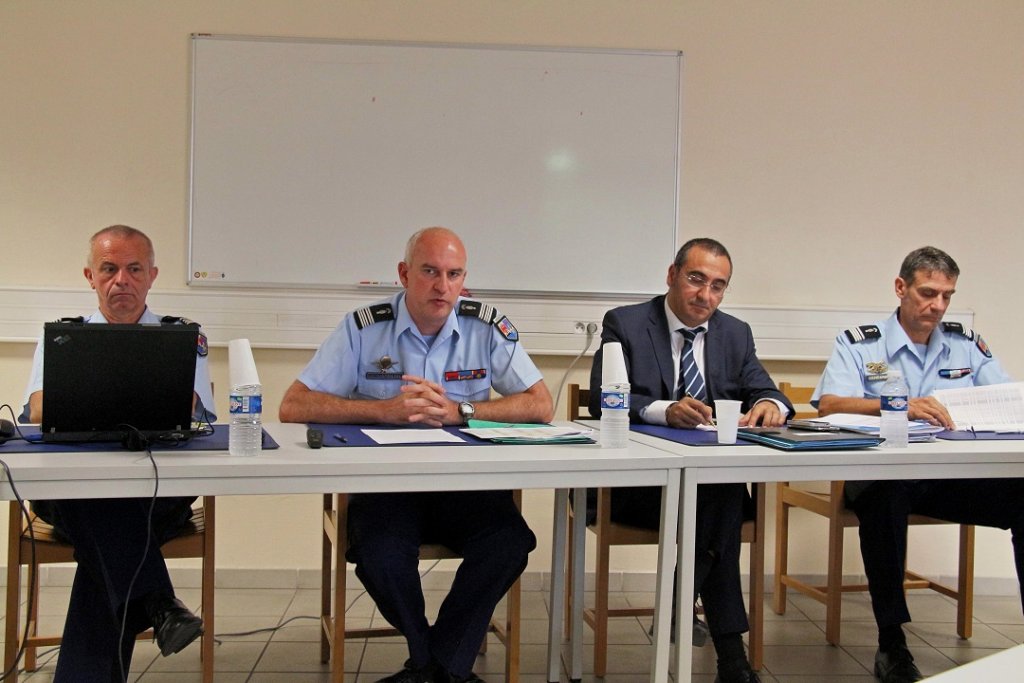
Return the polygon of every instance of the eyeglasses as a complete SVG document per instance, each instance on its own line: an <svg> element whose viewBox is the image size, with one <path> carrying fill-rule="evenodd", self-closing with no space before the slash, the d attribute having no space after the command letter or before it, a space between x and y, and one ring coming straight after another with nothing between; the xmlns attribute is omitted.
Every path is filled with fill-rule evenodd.
<svg viewBox="0 0 1024 683"><path fill-rule="evenodd" d="M728 290L728 282L720 280L709 281L703 274L696 272L686 273L685 277L688 284L695 289L699 289L709 288L711 293L717 296L722 296Z"/></svg>

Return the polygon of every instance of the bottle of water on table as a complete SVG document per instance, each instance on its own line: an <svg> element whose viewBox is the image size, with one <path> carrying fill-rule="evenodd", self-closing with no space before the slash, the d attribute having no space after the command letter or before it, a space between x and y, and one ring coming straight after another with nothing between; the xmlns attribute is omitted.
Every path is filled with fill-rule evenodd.
<svg viewBox="0 0 1024 683"><path fill-rule="evenodd" d="M602 384L601 392L600 444L604 448L626 448L629 432L629 412L630 384L626 382Z"/></svg>
<svg viewBox="0 0 1024 683"><path fill-rule="evenodd" d="M889 448L905 448L908 444L908 427L909 389L900 371L890 369L886 380L881 390L880 401L880 436L885 440L881 446Z"/></svg>
<svg viewBox="0 0 1024 683"><path fill-rule="evenodd" d="M257 384L234 386L230 398L229 454L239 456L251 456L256 455L262 450L262 429L261 424L262 402L261 385Z"/></svg>

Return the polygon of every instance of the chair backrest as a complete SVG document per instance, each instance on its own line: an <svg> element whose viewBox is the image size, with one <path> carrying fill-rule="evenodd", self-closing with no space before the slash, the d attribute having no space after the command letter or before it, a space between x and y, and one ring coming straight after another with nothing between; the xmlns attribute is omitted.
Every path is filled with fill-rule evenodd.
<svg viewBox="0 0 1024 683"><path fill-rule="evenodd" d="M800 419L815 418L819 416L818 411L809 405L814 392L814 387L808 387L794 386L788 382L780 382L778 386L780 391L793 403L795 409L795 413L791 418Z"/></svg>
<svg viewBox="0 0 1024 683"><path fill-rule="evenodd" d="M568 384L569 391L567 409L569 420L581 419L581 409L585 409L588 412L583 417L590 417L589 410L590 389L581 388L579 384Z"/></svg>

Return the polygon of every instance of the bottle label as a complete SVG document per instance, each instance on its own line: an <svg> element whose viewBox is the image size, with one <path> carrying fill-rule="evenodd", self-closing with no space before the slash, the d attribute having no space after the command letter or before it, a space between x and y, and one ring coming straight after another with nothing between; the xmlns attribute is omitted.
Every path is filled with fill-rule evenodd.
<svg viewBox="0 0 1024 683"><path fill-rule="evenodd" d="M629 393L618 391L602 391L601 396L601 406L603 410L629 410Z"/></svg>
<svg viewBox="0 0 1024 683"><path fill-rule="evenodd" d="M261 395L251 396L244 396L233 394L230 397L230 405L229 410L230 414L261 414L262 410L262 399Z"/></svg>
<svg viewBox="0 0 1024 683"><path fill-rule="evenodd" d="M907 412L909 407L908 397L901 395L896 395L892 396L880 396L880 407L881 411L891 411Z"/></svg>

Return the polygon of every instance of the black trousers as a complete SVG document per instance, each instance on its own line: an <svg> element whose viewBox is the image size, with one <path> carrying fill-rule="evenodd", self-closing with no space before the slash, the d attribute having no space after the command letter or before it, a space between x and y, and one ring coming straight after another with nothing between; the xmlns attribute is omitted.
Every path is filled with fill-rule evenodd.
<svg viewBox="0 0 1024 683"><path fill-rule="evenodd" d="M908 515L915 513L934 517L952 522L1010 529L1018 579L1024 587L1024 479L967 479L958 480L874 481L848 503L858 516L861 548L876 622L879 627L892 626L911 621L903 587L907 544Z"/></svg>
<svg viewBox="0 0 1024 683"><path fill-rule="evenodd" d="M519 512L509 491L473 491L465 492L358 494L350 498L348 521L350 544L346 559L356 564L356 573L387 621L401 631L408 643L410 659L415 666L423 666L433 658L455 676L468 676L496 605L526 567L529 552L536 546L536 539ZM419 546L424 543L442 543L463 557L448 595L443 602L433 626L428 624L418 569Z"/></svg>
<svg viewBox="0 0 1024 683"><path fill-rule="evenodd" d="M744 484L709 484L697 486L697 503L694 592L701 597L709 630L713 636L747 632L749 626L743 600L739 566L741 539L741 527L750 505L749 492ZM616 522L651 529L658 529L660 525L661 489L656 487L623 487L611 489L611 519Z"/></svg>
<svg viewBox="0 0 1024 683"><path fill-rule="evenodd" d="M143 562L147 533L147 520L151 499L134 498L38 501L33 504L33 510L73 544L77 565L54 679L55 683L108 683L124 681L120 662L122 658L126 674L130 663L136 635L151 626L141 599L152 593L174 594L160 546L179 533L191 517L192 498L158 498L154 505L149 549ZM127 590L137 569L138 573L130 597ZM128 607L123 640L120 636L127 602Z"/></svg>

